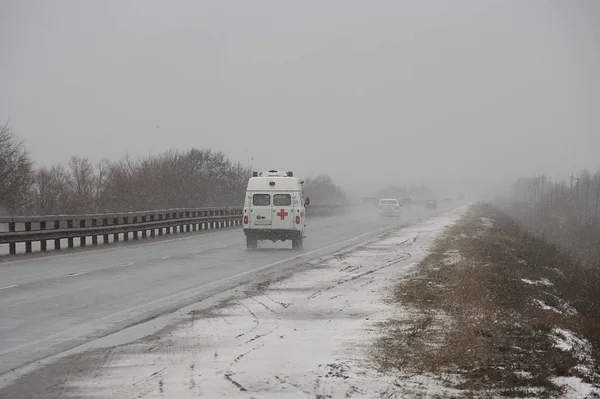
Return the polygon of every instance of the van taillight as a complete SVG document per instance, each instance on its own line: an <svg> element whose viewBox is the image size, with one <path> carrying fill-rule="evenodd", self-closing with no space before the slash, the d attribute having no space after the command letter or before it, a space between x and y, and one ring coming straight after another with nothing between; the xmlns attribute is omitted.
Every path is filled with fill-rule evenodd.
<svg viewBox="0 0 600 399"><path fill-rule="evenodd" d="M243 221L244 224L248 224L248 222L249 220L247 215L245 215Z"/></svg>
<svg viewBox="0 0 600 399"><path fill-rule="evenodd" d="M296 216L296 224L300 224L300 216Z"/></svg>

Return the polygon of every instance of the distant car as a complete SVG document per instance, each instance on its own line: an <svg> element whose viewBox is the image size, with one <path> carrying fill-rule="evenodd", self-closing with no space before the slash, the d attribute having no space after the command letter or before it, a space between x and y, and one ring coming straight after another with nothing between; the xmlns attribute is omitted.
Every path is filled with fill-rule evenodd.
<svg viewBox="0 0 600 399"><path fill-rule="evenodd" d="M425 208L428 209L437 209L437 200L429 200L425 201Z"/></svg>
<svg viewBox="0 0 600 399"><path fill-rule="evenodd" d="M381 199L378 204L379 211L381 217L386 217L390 216L394 217L399 218L401 214L401 209L400 211L401 206L397 199Z"/></svg>

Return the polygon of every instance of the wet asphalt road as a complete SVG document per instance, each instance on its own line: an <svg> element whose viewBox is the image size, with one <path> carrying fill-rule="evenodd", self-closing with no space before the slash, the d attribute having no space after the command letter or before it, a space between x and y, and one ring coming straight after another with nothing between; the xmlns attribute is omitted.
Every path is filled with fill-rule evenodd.
<svg viewBox="0 0 600 399"><path fill-rule="evenodd" d="M276 267L285 262L300 262L314 256L333 251L351 239L399 224L397 220L353 215L311 219L308 223L303 251L292 251L290 242L282 243L261 242L257 251L246 251L243 231L236 229L178 237L160 241L147 240L141 243L0 263L0 375L10 370L58 353L198 300L212 292L226 289L239 277L250 278L255 271ZM400 223L404 224L431 213L421 209L405 209Z"/></svg>

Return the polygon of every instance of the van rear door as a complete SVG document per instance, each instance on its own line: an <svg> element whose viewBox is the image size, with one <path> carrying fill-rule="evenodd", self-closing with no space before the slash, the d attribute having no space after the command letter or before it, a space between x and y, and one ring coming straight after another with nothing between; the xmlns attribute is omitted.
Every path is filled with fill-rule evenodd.
<svg viewBox="0 0 600 399"><path fill-rule="evenodd" d="M292 198L291 193L282 192L278 193L277 192L273 194L272 203L272 229L291 230L294 228L293 222L295 217L294 212L294 208L292 204Z"/></svg>
<svg viewBox="0 0 600 399"><path fill-rule="evenodd" d="M250 201L250 228L263 229L271 228L272 222L272 203L271 194L267 192L263 193L257 192L253 192Z"/></svg>

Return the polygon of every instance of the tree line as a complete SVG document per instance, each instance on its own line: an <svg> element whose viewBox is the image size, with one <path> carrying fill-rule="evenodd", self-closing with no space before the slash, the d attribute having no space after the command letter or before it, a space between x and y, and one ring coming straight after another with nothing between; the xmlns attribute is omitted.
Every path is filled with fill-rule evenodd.
<svg viewBox="0 0 600 399"><path fill-rule="evenodd" d="M576 174L556 180L544 175L519 179L512 186L508 208L514 216L545 239L561 247L589 266L600 267L600 171L593 173L588 170L584 170Z"/></svg>
<svg viewBox="0 0 600 399"><path fill-rule="evenodd" d="M242 206L244 194L251 171L239 162L232 162L223 152L215 152L208 149L192 149L184 151L168 150L158 155L134 159L127 157L117 161L103 160L95 165L87 158L73 156L66 165L58 164L47 167L36 166L24 145L6 124L0 127L0 215L32 215L105 213L165 209L222 206ZM311 199L311 204L335 204L345 201L345 195L328 175L306 178L305 192Z"/></svg>
<svg viewBox="0 0 600 399"><path fill-rule="evenodd" d="M348 198L345 192L340 187L335 184L330 176L325 174L321 174L313 178L309 177L304 180L303 188L304 196L310 198L310 203L317 205L344 205L348 204Z"/></svg>

